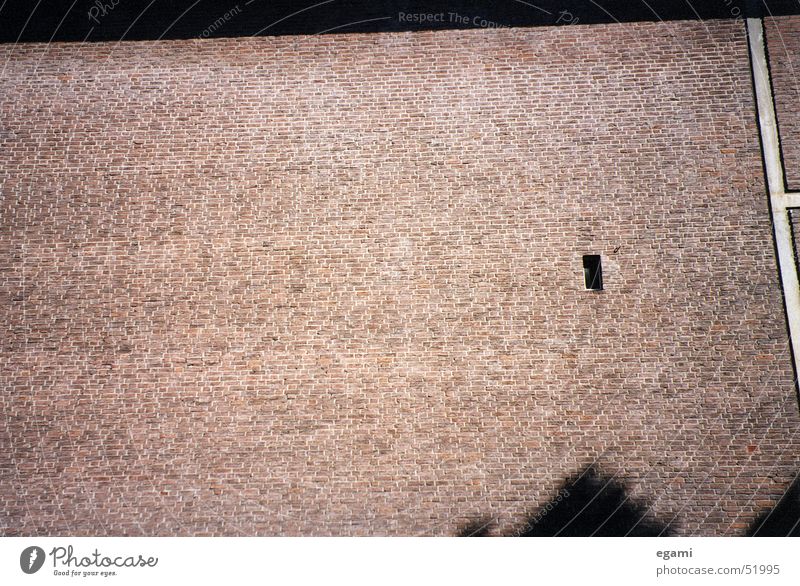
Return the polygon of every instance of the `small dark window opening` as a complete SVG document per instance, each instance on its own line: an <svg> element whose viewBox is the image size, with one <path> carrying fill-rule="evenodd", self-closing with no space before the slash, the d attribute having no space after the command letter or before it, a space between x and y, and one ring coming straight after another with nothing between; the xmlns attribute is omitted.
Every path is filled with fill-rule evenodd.
<svg viewBox="0 0 800 586"><path fill-rule="evenodd" d="M601 259L600 255L583 255L583 263L585 283L586 290L603 290L602 270Z"/></svg>

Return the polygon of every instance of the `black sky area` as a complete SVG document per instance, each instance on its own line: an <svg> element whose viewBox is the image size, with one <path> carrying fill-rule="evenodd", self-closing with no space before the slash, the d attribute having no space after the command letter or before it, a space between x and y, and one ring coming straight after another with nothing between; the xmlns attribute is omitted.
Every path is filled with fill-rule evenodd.
<svg viewBox="0 0 800 586"><path fill-rule="evenodd" d="M425 1L393 0L4 0L0 0L0 42L85 42L344 33L395 32L422 30L585 25L615 22L732 19L749 16L800 14L800 1L796 0L518 0L435 0Z"/></svg>

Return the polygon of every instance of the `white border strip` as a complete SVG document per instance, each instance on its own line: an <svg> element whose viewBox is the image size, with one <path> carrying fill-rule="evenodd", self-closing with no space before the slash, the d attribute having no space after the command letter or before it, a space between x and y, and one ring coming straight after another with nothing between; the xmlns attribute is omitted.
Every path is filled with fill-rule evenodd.
<svg viewBox="0 0 800 586"><path fill-rule="evenodd" d="M349 586L407 586L411 584L456 584L462 586L530 584L602 584L674 586L692 584L795 586L800 580L796 542L790 538L758 539L701 537L557 538L514 539L410 538L46 538L0 538L0 583L11 585L125 586L193 584L251 585L304 585L345 584ZM30 570L30 550L40 548L36 573L26 575L24 568ZM138 565L139 557L158 560L155 565ZM116 565L137 562L134 567Z"/></svg>

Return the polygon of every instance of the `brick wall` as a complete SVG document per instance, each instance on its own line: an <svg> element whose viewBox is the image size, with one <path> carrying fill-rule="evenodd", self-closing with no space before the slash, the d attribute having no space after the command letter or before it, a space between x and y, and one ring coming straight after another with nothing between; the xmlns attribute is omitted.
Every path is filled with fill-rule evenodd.
<svg viewBox="0 0 800 586"><path fill-rule="evenodd" d="M2 423L0 430L0 503L3 534L226 535L248 534L452 534L471 518L495 516L498 534L520 526L526 513L553 496L561 480L593 461L683 534L737 534L781 494L796 470L800 424L761 165L743 23L712 22L111 44L2 46L0 165L3 169L0 244ZM584 291L581 255L595 253L603 257L605 291Z"/></svg>
<svg viewBox="0 0 800 586"><path fill-rule="evenodd" d="M787 188L800 191L800 110L798 106L800 102L800 16L784 16L764 19L774 95L787 183Z"/></svg>

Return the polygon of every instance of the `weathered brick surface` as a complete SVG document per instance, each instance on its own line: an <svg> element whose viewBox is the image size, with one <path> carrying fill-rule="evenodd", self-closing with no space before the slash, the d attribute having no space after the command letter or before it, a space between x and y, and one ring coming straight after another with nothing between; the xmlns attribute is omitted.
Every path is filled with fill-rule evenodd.
<svg viewBox="0 0 800 586"><path fill-rule="evenodd" d="M779 125L787 186L791 190L800 190L800 16L782 16L780 17L766 18L764 22L777 115Z"/></svg>
<svg viewBox="0 0 800 586"><path fill-rule="evenodd" d="M744 32L741 22L707 22L231 40L3 47L0 242L3 412L0 430L0 507L4 534L451 534L469 518L497 515L499 532L518 526L528 510L551 497L562 479L590 462L626 481L634 495L685 534L736 534L782 491L796 470L800 423L767 208ZM606 291L584 291L580 256L602 253Z"/></svg>

